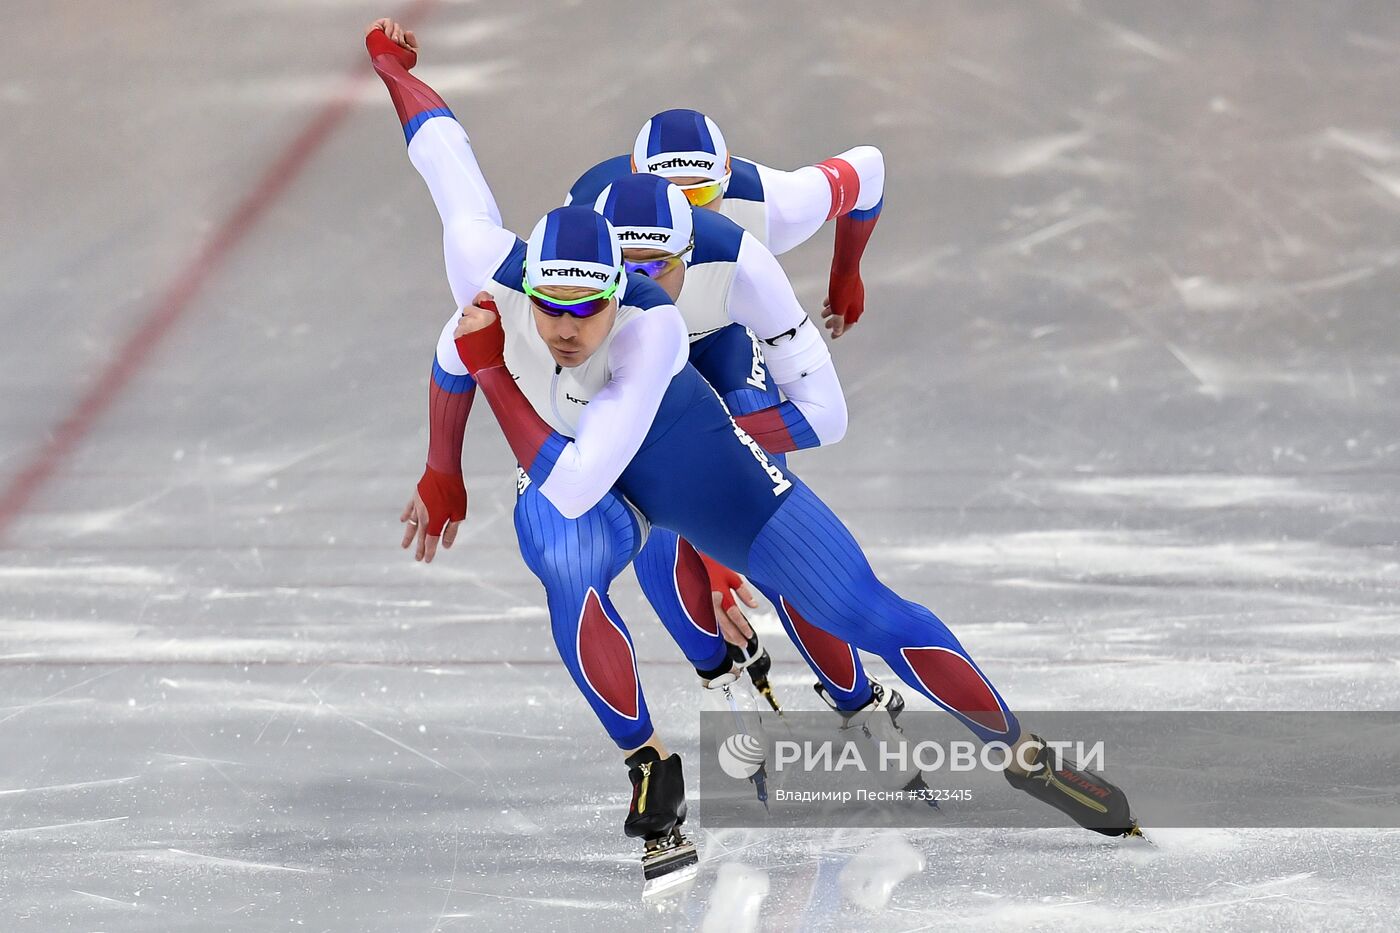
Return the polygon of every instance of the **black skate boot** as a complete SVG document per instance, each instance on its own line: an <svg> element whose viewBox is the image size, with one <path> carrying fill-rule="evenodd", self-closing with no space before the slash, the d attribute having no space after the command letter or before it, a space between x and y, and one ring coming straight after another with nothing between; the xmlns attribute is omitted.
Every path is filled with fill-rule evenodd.
<svg viewBox="0 0 1400 933"><path fill-rule="evenodd" d="M884 744L888 746L909 742L896 721L906 706L902 696L895 688L885 686L873 678L869 678L873 698L855 711L842 710L838 707L820 682L814 685L814 690L825 703L843 719L843 729L858 728L873 745ZM902 790L925 803L934 810L940 810L936 796L917 767L910 764L905 772L899 775Z"/></svg>
<svg viewBox="0 0 1400 933"><path fill-rule="evenodd" d="M773 691L769 680L772 664L772 659L766 648L760 645L758 637L756 633L750 636L746 645L742 646L728 644L729 659L733 665L746 670L754 686L763 696L776 713L781 715L782 711Z"/></svg>
<svg viewBox="0 0 1400 933"><path fill-rule="evenodd" d="M624 826L626 836L644 839L645 849L642 861L645 886L644 893L649 894L693 876L698 857L695 847L679 830L686 817L685 789L681 758L674 754L662 760L654 748L647 745L626 759L633 792Z"/></svg>
<svg viewBox="0 0 1400 933"><path fill-rule="evenodd" d="M868 678L872 692L872 698L863 706L853 711L841 710L827 693L820 682L813 685L816 693L831 709L843 718L850 727L864 727L864 718L862 714L878 711L886 712L890 720L897 728L897 719L904 710L905 702L902 696L895 688L887 687L872 677Z"/></svg>
<svg viewBox="0 0 1400 933"><path fill-rule="evenodd" d="M1021 790L1063 812L1084 828L1104 835L1118 837L1142 837L1141 831L1131 814L1127 798L1123 791L1099 774L1079 769L1077 764L1046 744L1044 739L1033 734L1028 737L1040 746L1033 760L1033 772L1026 776L1015 775L1009 768L1003 773L1012 787Z"/></svg>

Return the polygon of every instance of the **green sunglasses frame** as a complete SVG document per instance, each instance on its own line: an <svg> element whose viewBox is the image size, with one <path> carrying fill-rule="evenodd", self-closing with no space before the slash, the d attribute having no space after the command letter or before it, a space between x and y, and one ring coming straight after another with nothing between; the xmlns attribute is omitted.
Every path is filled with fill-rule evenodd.
<svg viewBox="0 0 1400 933"><path fill-rule="evenodd" d="M622 270L618 270L611 285L597 293L574 299L558 299L538 292L531 286L528 280L528 270L526 267L522 280L522 285L527 296L550 305L568 307L613 297L620 286L623 274Z"/></svg>

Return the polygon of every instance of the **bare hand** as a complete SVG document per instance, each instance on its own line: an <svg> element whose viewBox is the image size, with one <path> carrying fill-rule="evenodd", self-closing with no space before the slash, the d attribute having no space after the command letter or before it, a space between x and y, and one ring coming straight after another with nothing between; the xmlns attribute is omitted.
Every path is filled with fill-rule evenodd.
<svg viewBox="0 0 1400 933"><path fill-rule="evenodd" d="M399 517L405 528L401 546L405 550L416 541L415 560L430 564L437 551L440 540L443 548L451 548L456 539L459 523L449 522L445 525L441 536L427 534L429 522L429 510L421 498L416 492Z"/></svg>
<svg viewBox="0 0 1400 933"><path fill-rule="evenodd" d="M413 31L404 29L403 26L390 18L381 18L376 20L366 28L366 35L376 29L380 29L394 42L403 48L416 52L420 46Z"/></svg>
<svg viewBox="0 0 1400 933"><path fill-rule="evenodd" d="M848 326L843 316L831 308L830 299L828 298L823 301L822 314L824 321L824 326L831 331L832 339L838 338L846 331Z"/></svg>

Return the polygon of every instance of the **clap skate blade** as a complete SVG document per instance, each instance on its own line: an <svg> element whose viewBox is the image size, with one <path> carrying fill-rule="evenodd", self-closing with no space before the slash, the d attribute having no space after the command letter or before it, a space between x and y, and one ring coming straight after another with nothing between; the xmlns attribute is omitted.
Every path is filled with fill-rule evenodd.
<svg viewBox="0 0 1400 933"><path fill-rule="evenodd" d="M698 871L698 855L695 845L676 828L669 835L646 841L642 861L644 880L643 897L649 897L693 879Z"/></svg>

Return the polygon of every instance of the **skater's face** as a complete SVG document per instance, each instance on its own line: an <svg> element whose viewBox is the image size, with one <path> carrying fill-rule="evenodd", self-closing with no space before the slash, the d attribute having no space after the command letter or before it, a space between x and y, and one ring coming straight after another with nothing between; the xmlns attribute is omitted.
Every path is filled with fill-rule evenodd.
<svg viewBox="0 0 1400 933"><path fill-rule="evenodd" d="M532 303L532 314L538 332L549 348L552 357L557 365L567 368L579 366L597 351L610 331L616 318L617 302L613 298L606 310L585 318L580 318L570 314L554 316L545 313ZM558 300L566 300L583 297L594 292L587 288L563 286L544 286L537 289L540 293Z"/></svg>
<svg viewBox="0 0 1400 933"><path fill-rule="evenodd" d="M685 264L679 257L661 250L649 249L625 249L621 252L626 263L642 263L650 261L675 258L676 261L668 263L665 268L649 276L666 292L673 302L677 300L681 292L685 278Z"/></svg>
<svg viewBox="0 0 1400 933"><path fill-rule="evenodd" d="M723 182L714 180L701 176L681 176L668 178L671 182L681 188L685 193L692 206L709 210L719 210L723 200Z"/></svg>

